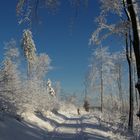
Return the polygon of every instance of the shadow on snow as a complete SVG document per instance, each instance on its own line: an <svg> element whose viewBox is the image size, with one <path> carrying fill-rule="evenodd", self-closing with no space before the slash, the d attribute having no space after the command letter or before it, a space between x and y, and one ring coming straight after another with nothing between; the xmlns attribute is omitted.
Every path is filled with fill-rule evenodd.
<svg viewBox="0 0 140 140"><path fill-rule="evenodd" d="M1 121L0 122L0 140L108 140L110 139L103 136L96 134L91 133L93 132L87 132L84 130L88 128L93 129L97 129L105 132L108 131L109 131L109 129L104 127L100 127L100 125L87 123L84 122L85 119L90 119L87 117L83 117L85 116L80 117L70 118L64 115L59 113L54 113L59 117L61 117L64 121L63 123L59 123L51 118L51 119L42 115L41 113L36 113L36 116L45 121L47 121L52 125L54 126L54 131L52 132L47 132L47 130L40 129L40 128L35 125L27 123L28 122L20 122L14 119L9 118L5 118L5 120ZM76 129L75 133L63 132L56 131L58 130L56 129L61 127L66 128ZM69 123L65 123L68 121L75 121L75 123L73 124Z"/></svg>

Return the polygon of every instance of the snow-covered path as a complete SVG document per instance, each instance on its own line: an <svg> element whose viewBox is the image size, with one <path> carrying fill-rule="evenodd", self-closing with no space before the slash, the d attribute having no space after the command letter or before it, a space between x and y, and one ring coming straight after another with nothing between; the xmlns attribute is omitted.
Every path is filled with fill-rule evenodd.
<svg viewBox="0 0 140 140"><path fill-rule="evenodd" d="M92 115L87 114L78 116L79 115L74 114L60 113L61 112L54 114L53 112L52 114L47 116L43 116L42 114L35 114L28 116L30 120L26 122L19 122L14 119L9 118L5 118L5 120L4 121L0 121L0 140L113 140L112 133L110 133L110 129L105 127L101 126L97 119Z"/></svg>
<svg viewBox="0 0 140 140"><path fill-rule="evenodd" d="M59 112L58 113L49 115L46 117L45 115L45 117L40 114L37 114L37 117L47 122L53 126L53 131L44 134L44 139L57 140L66 140L64 139L73 140L94 140L108 140L113 136L109 133L109 129L102 126L100 126L100 124L98 120L92 115L89 114L79 115L73 113Z"/></svg>
<svg viewBox="0 0 140 140"><path fill-rule="evenodd" d="M108 132L108 130L104 128L99 125L97 119L88 117L87 115L83 115L78 117L71 116L69 119L68 117L61 115L63 114L57 114L57 115L63 116L65 121L62 123L56 126L53 132L49 134L46 135L46 138L53 140L67 140L65 139L72 140L110 140ZM90 120L91 119L93 120Z"/></svg>

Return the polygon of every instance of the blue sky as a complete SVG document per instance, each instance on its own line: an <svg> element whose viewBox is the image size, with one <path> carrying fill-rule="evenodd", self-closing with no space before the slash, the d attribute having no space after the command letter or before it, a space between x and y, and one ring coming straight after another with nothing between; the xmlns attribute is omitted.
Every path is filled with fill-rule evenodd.
<svg viewBox="0 0 140 140"><path fill-rule="evenodd" d="M99 13L98 0L90 0L88 8L81 7L76 18L75 16L75 11L69 4L67 0L61 0L62 5L58 9L57 14L53 15L49 13L44 9L40 9L39 18L40 24L35 24L32 28L33 36L36 46L38 53L44 52L48 54L52 60L52 66L55 68L46 76L54 81L60 81L63 89L69 92L80 91L84 90L83 83L85 75L89 61L88 61L91 53L91 49L88 43L89 39L91 35L92 31L94 31L95 27L94 19ZM2 57L4 44L2 43L9 41L12 37L19 43L22 36L23 29L29 27L25 24L23 25L19 25L17 20L16 13L16 6L17 0L7 1L2 1L0 7L0 15L1 19L0 26L0 50L1 54L0 56L2 60ZM75 19L73 20L74 24L71 28L71 19Z"/></svg>

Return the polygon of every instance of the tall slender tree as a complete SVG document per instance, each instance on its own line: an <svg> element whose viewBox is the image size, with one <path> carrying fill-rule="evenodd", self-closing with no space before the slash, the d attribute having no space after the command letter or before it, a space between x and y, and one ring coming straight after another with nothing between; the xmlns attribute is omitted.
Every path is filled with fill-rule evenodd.
<svg viewBox="0 0 140 140"><path fill-rule="evenodd" d="M36 58L36 52L35 54L36 48L34 42L32 38L32 32L28 29L27 29L23 31L22 43L22 47L24 52L24 55L27 61L27 66L28 64L27 68L28 66L27 71L27 76L30 77L31 75L31 68Z"/></svg>
<svg viewBox="0 0 140 140"><path fill-rule="evenodd" d="M105 90L106 92L110 88L112 87L106 83L112 83L112 72L115 66L113 62L112 56L109 51L107 47L101 47L96 49L95 49L91 58L91 60L89 70L86 81L86 88L88 95L91 94L92 94L94 97L97 91L98 93L99 91L100 95L101 111L103 111L103 105L104 105L103 101Z"/></svg>

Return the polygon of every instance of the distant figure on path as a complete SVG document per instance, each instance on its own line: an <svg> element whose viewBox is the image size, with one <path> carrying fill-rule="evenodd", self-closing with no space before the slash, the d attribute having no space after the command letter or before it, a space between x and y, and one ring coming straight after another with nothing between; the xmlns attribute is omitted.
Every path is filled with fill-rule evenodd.
<svg viewBox="0 0 140 140"><path fill-rule="evenodd" d="M80 114L80 109L78 107L77 112L79 116Z"/></svg>

